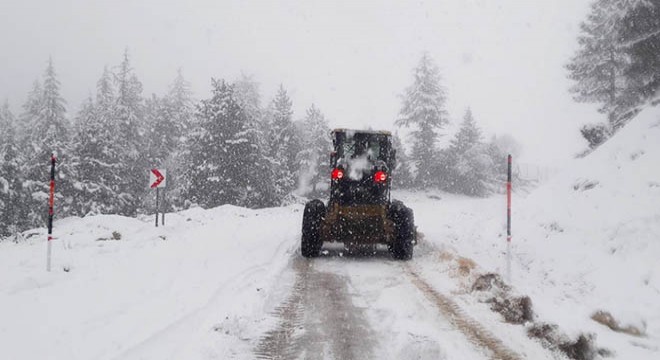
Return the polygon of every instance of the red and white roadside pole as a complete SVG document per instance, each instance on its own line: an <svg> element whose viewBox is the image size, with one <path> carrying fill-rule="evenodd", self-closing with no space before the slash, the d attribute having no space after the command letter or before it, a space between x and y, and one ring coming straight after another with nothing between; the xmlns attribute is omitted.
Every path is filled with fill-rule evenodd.
<svg viewBox="0 0 660 360"><path fill-rule="evenodd" d="M509 153L508 157L507 178L507 253L506 257L507 257L506 271L507 281L511 283L511 227L511 203L512 181L512 157Z"/></svg>
<svg viewBox="0 0 660 360"><path fill-rule="evenodd" d="M51 272L51 265L52 243L53 238L52 235L53 222L54 210L54 203L55 181L55 169L56 159L54 155L55 154L51 154L51 161L50 184L49 204L48 227L47 252L47 271Z"/></svg>

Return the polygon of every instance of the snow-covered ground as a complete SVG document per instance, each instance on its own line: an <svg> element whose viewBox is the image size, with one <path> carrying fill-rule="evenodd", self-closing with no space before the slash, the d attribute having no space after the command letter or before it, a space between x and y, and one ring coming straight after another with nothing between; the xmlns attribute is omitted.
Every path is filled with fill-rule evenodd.
<svg viewBox="0 0 660 360"><path fill-rule="evenodd" d="M53 272L45 272L45 249L43 233L29 239L26 244L1 243L0 249L0 359L90 359L139 358L142 353L149 354L145 358L203 358L205 354L249 353L251 347L240 347L240 340L230 347L218 339L220 333L211 331L216 326L224 327L236 339L256 337L261 333L262 314L277 304L267 304L268 295L276 286L276 278L289 261L299 235L300 209L296 207L255 211L229 206L209 210L194 209L166 216L166 227L155 228L151 217L139 220L113 216L97 216L80 219L70 218L56 222ZM121 240L111 240L114 232L121 234Z"/></svg>
<svg viewBox="0 0 660 360"><path fill-rule="evenodd" d="M660 108L650 108L643 112L609 141L585 158L574 161L549 183L531 194L514 211L517 230L515 243L517 275L513 283L521 290L533 296L540 314L572 331L589 331L598 334L598 342L615 350L622 359L660 359ZM603 326L587 320L597 310L609 311L622 326L633 325L646 334L641 337L613 333Z"/></svg>
<svg viewBox="0 0 660 360"><path fill-rule="evenodd" d="M505 272L505 198L474 199L444 194L397 193L415 212L415 219L423 238L411 263L393 262L385 252L372 258L348 257L336 249L311 262L298 255L302 206L255 210L226 206L208 210L194 209L167 215L166 226L155 228L151 217L136 219L113 216L62 219L56 222L52 273L45 272L46 238L44 229L28 232L35 235L20 243L0 242L0 359L251 359L269 346L263 342L280 321L274 313L292 311L291 333L305 349L295 350L305 358L341 358L342 351L378 359L488 359L489 351L473 344L433 303L409 274L418 274L439 293L452 297L457 305L524 359L558 358L527 337L523 326L506 324L469 290L469 282L458 273ZM579 333L595 333L598 346L608 348L616 359L660 359L660 140L660 113L653 109L644 112L609 142L584 159L571 161L565 170L529 195L514 194L513 232L513 292L531 296L537 321L555 323L572 338ZM633 325L645 332L641 337L615 332L589 318L598 310L610 312L622 326ZM361 342L335 343L347 333ZM340 323L333 322L333 306L342 310ZM306 292L293 301L296 290ZM468 264L458 271L454 264Z"/></svg>
<svg viewBox="0 0 660 360"><path fill-rule="evenodd" d="M585 158L570 161L565 168L550 181L528 195L513 194L513 267L512 283L516 292L531 296L538 320L557 324L572 337L580 333L595 333L597 344L614 352L616 359L660 359L660 108L650 108L643 112L609 141ZM444 199L437 204L431 199L415 203L416 216L420 229L431 242L475 261L483 270L506 274L506 256L505 201L504 197L481 200L442 195ZM633 327L643 332L639 337L613 331L590 318L597 311L610 312L621 328Z"/></svg>

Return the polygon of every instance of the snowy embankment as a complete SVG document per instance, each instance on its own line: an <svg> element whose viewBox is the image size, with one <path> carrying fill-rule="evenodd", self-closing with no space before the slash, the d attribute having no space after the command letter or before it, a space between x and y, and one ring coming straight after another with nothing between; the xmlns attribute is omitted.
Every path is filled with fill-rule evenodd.
<svg viewBox="0 0 660 360"><path fill-rule="evenodd" d="M660 109L652 108L643 112L609 141L585 158L572 160L565 169L550 181L528 195L514 194L513 225L513 270L512 283L517 293L531 296L538 321L558 324L569 336L574 337L579 333L593 333L598 346L612 350L616 359L659 359L660 353ZM493 271L505 275L506 259L505 199L463 199L441 194L443 198L440 202L429 199L415 203L416 220L426 239L440 248L475 260L483 271ZM613 331L591 319L599 311L611 314L617 327L633 333L640 331L642 336Z"/></svg>
<svg viewBox="0 0 660 360"><path fill-rule="evenodd" d="M249 354L251 350L240 338L258 337L263 331L258 322L264 321L263 314L274 307L269 301L278 301L276 297L266 295L277 291L276 278L288 264L291 252L297 250L301 215L301 206L254 211L227 205L209 210L195 209L167 215L165 227L154 228L153 218L133 219L117 216L95 216L84 218L68 218L56 222L52 273L45 272L46 251L44 230L24 243L0 242L0 359L88 359L139 358L144 350L152 358L196 358L202 352L225 354L229 351Z"/></svg>
<svg viewBox="0 0 660 360"><path fill-rule="evenodd" d="M660 359L660 225L660 111L655 107L643 112L611 139L587 157L573 162L551 182L525 199L514 213L517 222L515 267L519 270L514 282L535 298L540 313L572 330L582 329L597 333L599 343L627 352L626 358L649 358L649 351ZM622 327L633 326L647 335L639 338L613 333L601 325L587 320L598 310L610 312Z"/></svg>

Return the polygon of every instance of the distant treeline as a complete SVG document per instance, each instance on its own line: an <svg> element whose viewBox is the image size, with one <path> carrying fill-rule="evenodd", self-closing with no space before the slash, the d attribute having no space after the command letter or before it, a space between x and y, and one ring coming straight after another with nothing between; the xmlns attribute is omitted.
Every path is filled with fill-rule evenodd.
<svg viewBox="0 0 660 360"><path fill-rule="evenodd" d="M228 204L254 208L275 206L298 201L299 197L325 197L329 181L328 156L331 149L329 122L315 105L311 105L301 119L294 120L291 99L282 85L274 97L263 105L258 83L247 75L233 82L212 78L210 95L196 101L180 70L165 95L144 97L141 83L131 66L129 55L125 53L119 66L104 69L96 85L96 93L85 100L77 114L71 116L60 93L60 84L53 63L50 59L40 82L36 80L18 116L13 116L6 101L0 113L0 237L6 237L31 227L41 226L45 223L48 192L49 160L52 152L57 158L56 217L116 214L130 216L153 211L154 195L147 186L149 168L167 168L166 211L194 206L211 207ZM398 151L398 164L393 175L394 187L424 189L433 188L483 197L496 189L502 180L505 152L515 143L506 138L495 138L485 143L470 111L466 111L461 130L445 149L439 149L437 143L449 120L445 109L445 92L441 85L437 68L426 54L414 70L414 82L405 92L398 125L410 128L410 146L405 146L396 134L393 140Z"/></svg>

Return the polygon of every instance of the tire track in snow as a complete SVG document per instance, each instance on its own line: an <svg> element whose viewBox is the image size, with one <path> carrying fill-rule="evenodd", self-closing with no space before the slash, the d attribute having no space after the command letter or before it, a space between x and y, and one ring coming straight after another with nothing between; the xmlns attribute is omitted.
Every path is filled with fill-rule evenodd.
<svg viewBox="0 0 660 360"><path fill-rule="evenodd" d="M506 360L521 360L524 358L507 347L504 343L491 333L475 320L471 318L462 310L460 306L453 301L448 297L438 292L413 270L410 264L406 264L404 268L411 281L441 312L447 319L473 343L490 351L493 359Z"/></svg>
<svg viewBox="0 0 660 360"><path fill-rule="evenodd" d="M342 276L316 270L313 265L315 261L302 258L297 253L292 261L296 277L291 294L287 300L274 311L273 315L279 320L278 325L263 336L255 350L258 359L293 359L297 358L314 359L372 359L373 331L368 327L362 310L354 305L348 292L348 279Z"/></svg>
<svg viewBox="0 0 660 360"><path fill-rule="evenodd" d="M279 322L275 328L267 332L261 339L255 351L258 359L292 359L297 357L300 352L300 348L297 344L297 337L299 336L296 331L300 328L304 314L303 303L303 297L306 292L306 288L307 282L305 278L306 274L305 267L301 265L301 262L294 260L295 279L290 296L286 299L282 305L278 306L272 314Z"/></svg>

